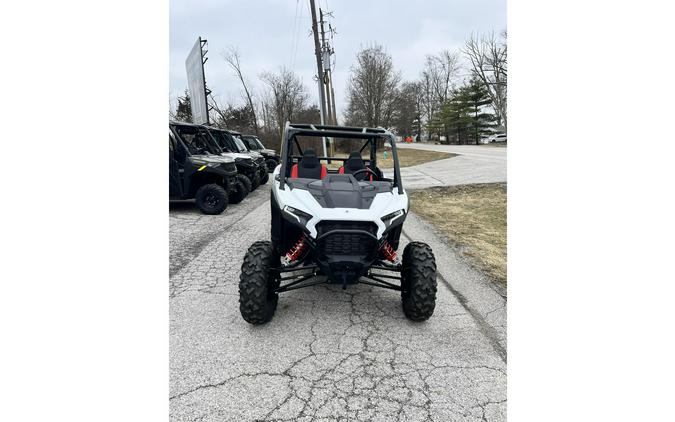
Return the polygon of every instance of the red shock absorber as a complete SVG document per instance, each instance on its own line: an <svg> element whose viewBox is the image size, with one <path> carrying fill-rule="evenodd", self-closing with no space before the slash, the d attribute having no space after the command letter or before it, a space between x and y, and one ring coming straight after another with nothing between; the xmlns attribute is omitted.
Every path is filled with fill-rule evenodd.
<svg viewBox="0 0 675 422"><path fill-rule="evenodd" d="M307 247L306 235L303 233L294 246L290 248L285 257L288 262L292 262L298 259L305 251Z"/></svg>
<svg viewBox="0 0 675 422"><path fill-rule="evenodd" d="M382 245L381 248L381 252L385 259L392 262L396 262L397 260L397 254L393 247L385 240Z"/></svg>

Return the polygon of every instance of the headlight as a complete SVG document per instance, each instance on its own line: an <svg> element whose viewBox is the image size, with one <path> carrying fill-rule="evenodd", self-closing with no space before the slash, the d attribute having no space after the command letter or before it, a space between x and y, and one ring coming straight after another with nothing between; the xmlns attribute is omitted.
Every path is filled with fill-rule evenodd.
<svg viewBox="0 0 675 422"><path fill-rule="evenodd" d="M308 221L312 218L312 215L302 211L289 206L285 206L283 210L289 215L295 218L302 226L306 225Z"/></svg>
<svg viewBox="0 0 675 422"><path fill-rule="evenodd" d="M226 164L224 163L214 162L210 162L206 164L209 167L216 168L214 167L218 167L222 164Z"/></svg>
<svg viewBox="0 0 675 422"><path fill-rule="evenodd" d="M387 228L388 228L398 219L402 216L404 215L404 210L401 209L381 217L381 219Z"/></svg>
<svg viewBox="0 0 675 422"><path fill-rule="evenodd" d="M405 212L401 209L386 215L381 218L384 221L391 220L397 217L402 215Z"/></svg>

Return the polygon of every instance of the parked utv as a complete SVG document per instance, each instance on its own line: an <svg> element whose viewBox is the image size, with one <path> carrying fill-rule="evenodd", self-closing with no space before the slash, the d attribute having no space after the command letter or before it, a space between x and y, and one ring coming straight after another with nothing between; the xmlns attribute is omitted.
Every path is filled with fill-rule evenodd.
<svg viewBox="0 0 675 422"><path fill-rule="evenodd" d="M241 138L249 151L255 151L259 153L264 157L266 164L268 172L272 173L280 161L280 157L275 151L271 149L267 149L262 143L257 136L253 135L242 135Z"/></svg>
<svg viewBox="0 0 675 422"><path fill-rule="evenodd" d="M264 159L261 154L255 152L251 152L247 150L238 132L220 128L208 127L208 129L220 148L228 152L240 154L243 156L250 157L253 161L256 167L255 173L250 176L253 185L253 189L255 189L261 184L265 184L270 179L266 168Z"/></svg>
<svg viewBox="0 0 675 422"><path fill-rule="evenodd" d="M402 226L409 210L409 199L403 187L394 136L383 128L361 128L287 123L281 147L281 165L274 170L271 194L271 240L254 242L244 256L239 283L240 311L244 320L252 324L261 324L270 320L275 312L279 293L324 283L340 284L343 288L356 283L401 291L403 313L412 321L424 321L433 315L436 296L436 266L433 252L427 244L413 241L405 246L401 259L397 253ZM340 144L352 150L348 157L318 157L313 148L324 137L332 137L339 150ZM377 166L377 151L385 142L390 144L394 166L392 178L388 178ZM339 168L329 169L320 160L343 162Z"/></svg>
<svg viewBox="0 0 675 422"><path fill-rule="evenodd" d="M224 153L217 144L205 126L182 122L171 122L171 127L175 134L185 141L198 142L203 149L202 153L217 156L222 156L231 158L235 163L237 167L237 180L235 184L234 191L229 194L229 203L238 204L249 194L252 189L251 180L244 175L250 173L255 174L256 166L250 157L240 154L228 153ZM191 141L194 137L195 141Z"/></svg>
<svg viewBox="0 0 675 422"><path fill-rule="evenodd" d="M233 159L226 157L208 154L206 145L201 137L193 135L180 136L176 130L177 126L182 124L170 122L169 139L169 186L170 200L179 200L194 199L199 210L205 214L220 214L225 210L228 204L229 195L235 194L237 182L237 170Z"/></svg>

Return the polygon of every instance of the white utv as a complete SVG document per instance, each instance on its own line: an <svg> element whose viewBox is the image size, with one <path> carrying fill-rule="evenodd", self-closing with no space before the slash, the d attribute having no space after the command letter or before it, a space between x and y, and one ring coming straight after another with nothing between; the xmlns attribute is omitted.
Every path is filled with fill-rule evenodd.
<svg viewBox="0 0 675 422"><path fill-rule="evenodd" d="M282 141L280 166L274 170L271 194L271 241L258 241L252 244L245 255L239 282L240 311L244 320L252 324L262 324L271 320L276 309L279 293L324 283L340 284L343 288L358 283L401 291L403 313L412 321L424 321L433 315L436 296L436 263L431 247L421 242L411 242L405 248L400 259L397 253L402 226L409 210L409 199L402 185L394 135L381 128L361 128L287 123ZM353 151L347 157L318 157L312 146L320 145L323 137L333 138L335 145L342 145ZM377 151L386 143L390 144L394 165L392 178L388 178L377 166ZM322 161L329 163L336 162L342 166L330 169Z"/></svg>

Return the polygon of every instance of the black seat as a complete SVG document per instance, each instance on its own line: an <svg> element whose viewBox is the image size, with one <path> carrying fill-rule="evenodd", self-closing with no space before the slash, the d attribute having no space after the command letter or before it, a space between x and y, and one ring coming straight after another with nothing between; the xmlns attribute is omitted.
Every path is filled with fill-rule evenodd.
<svg viewBox="0 0 675 422"><path fill-rule="evenodd" d="M355 151L355 152L350 153L349 158L344 162L344 166L339 169L339 174L352 174L358 171L366 168L365 163L360 154L360 153ZM366 172L363 172L354 177L361 181L367 179L372 180L372 175Z"/></svg>
<svg viewBox="0 0 675 422"><path fill-rule="evenodd" d="M291 178L300 178L323 179L327 173L326 167L321 163L313 149L306 149L298 164L293 165L291 172Z"/></svg>

